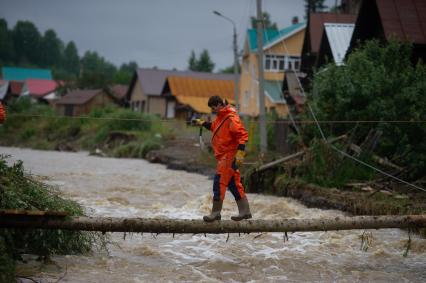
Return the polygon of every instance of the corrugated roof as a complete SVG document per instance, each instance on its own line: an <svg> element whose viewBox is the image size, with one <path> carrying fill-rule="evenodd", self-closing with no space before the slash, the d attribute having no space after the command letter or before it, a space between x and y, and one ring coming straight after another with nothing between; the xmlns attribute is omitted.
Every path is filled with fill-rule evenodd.
<svg viewBox="0 0 426 283"><path fill-rule="evenodd" d="M46 69L35 69L27 68L7 67L3 67L2 70L3 79L5 80L9 80L22 81L29 79L43 79L52 80L52 75L50 70Z"/></svg>
<svg viewBox="0 0 426 283"><path fill-rule="evenodd" d="M169 76L167 80L172 95L182 104L188 105L198 112L203 113L211 113L210 109L208 106L208 100L210 96L217 95L225 99L226 98L230 103L234 103L234 82L231 80L216 80L200 79L189 77Z"/></svg>
<svg viewBox="0 0 426 283"><path fill-rule="evenodd" d="M355 25L354 24L334 23L324 23L325 30L327 37L332 53L334 61L337 65L341 65L343 61L349 46Z"/></svg>
<svg viewBox="0 0 426 283"><path fill-rule="evenodd" d="M304 22L300 23L294 24L278 31L279 30L271 29L264 29L263 32L263 43L264 47L274 43L283 39L291 35L295 32L305 27L306 25ZM255 29L249 29L248 32L249 43L250 49L251 51L255 51L257 48L257 30Z"/></svg>
<svg viewBox="0 0 426 283"><path fill-rule="evenodd" d="M388 40L393 36L395 36L399 39L421 44L426 44L426 0L376 0L377 6L386 38Z"/></svg>
<svg viewBox="0 0 426 283"><path fill-rule="evenodd" d="M320 48L321 38L323 34L324 28L324 23L355 23L356 15L343 14L329 13L311 13L309 19L309 29L310 51L318 54Z"/></svg>
<svg viewBox="0 0 426 283"><path fill-rule="evenodd" d="M281 81L265 80L264 83L264 87L265 93L270 99L273 103L286 103L286 102L283 96L281 88L283 82Z"/></svg>
<svg viewBox="0 0 426 283"><path fill-rule="evenodd" d="M161 95L165 82L167 77L172 76L183 76L197 78L201 79L216 80L233 80L234 78L233 74L219 74L202 72L184 71L176 71L156 69L147 69L141 68L137 70L137 75L139 79L140 84L144 93L148 95Z"/></svg>
<svg viewBox="0 0 426 283"><path fill-rule="evenodd" d="M63 97L59 99L54 103L58 104L74 104L79 105L87 103L89 101L102 91L101 89L97 89L93 90L78 90L72 91L67 94Z"/></svg>
<svg viewBox="0 0 426 283"><path fill-rule="evenodd" d="M57 82L56 82L52 80L32 79L28 79L25 83L28 91L31 96L41 97L54 91L55 91L58 86Z"/></svg>

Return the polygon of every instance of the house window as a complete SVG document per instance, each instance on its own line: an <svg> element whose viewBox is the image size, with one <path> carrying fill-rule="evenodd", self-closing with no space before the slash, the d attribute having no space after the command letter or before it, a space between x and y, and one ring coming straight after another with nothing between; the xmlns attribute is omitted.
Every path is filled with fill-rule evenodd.
<svg viewBox="0 0 426 283"><path fill-rule="evenodd" d="M284 71L284 63L285 57L281 55L265 55L265 67L264 67L266 71Z"/></svg>
<svg viewBox="0 0 426 283"><path fill-rule="evenodd" d="M287 70L293 70L298 71L300 67L300 57L298 56L293 56L273 55L265 55L264 60L264 67L265 71L280 72Z"/></svg>

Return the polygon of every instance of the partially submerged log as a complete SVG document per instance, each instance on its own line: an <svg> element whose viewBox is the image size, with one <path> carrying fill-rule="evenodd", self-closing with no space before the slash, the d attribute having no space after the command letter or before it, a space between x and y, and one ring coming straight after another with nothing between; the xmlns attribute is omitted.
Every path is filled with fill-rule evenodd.
<svg viewBox="0 0 426 283"><path fill-rule="evenodd" d="M282 232L324 231L333 230L370 229L395 228L419 228L426 227L426 215L408 215L402 216L398 215L378 216L336 217L335 218L305 219L261 220L246 220L239 222L228 220L207 223L202 220L170 219L119 218L99 217L38 218L21 215L0 215L0 228L49 229L113 232L136 232L159 233L184 233L197 234L209 233L213 234L228 233Z"/></svg>
<svg viewBox="0 0 426 283"><path fill-rule="evenodd" d="M273 167L277 165L302 156L312 148L309 148L304 150L284 157L266 164L259 167L256 171L262 171L269 168ZM345 135L344 135L328 140L327 143L333 143L340 140L347 138L347 136Z"/></svg>

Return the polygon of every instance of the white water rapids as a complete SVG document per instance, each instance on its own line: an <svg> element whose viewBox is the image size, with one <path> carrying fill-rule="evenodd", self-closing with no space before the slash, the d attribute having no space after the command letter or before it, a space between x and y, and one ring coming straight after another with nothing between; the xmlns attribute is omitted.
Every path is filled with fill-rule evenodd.
<svg viewBox="0 0 426 283"><path fill-rule="evenodd" d="M62 277L61 282L275 282L426 282L426 240L412 234L411 249L407 257L403 257L404 247L408 238L407 232L396 229L372 230L373 242L367 251L360 250L362 230L343 231L337 232L289 233L289 241L284 242L282 233L273 233L241 235L236 234L226 235L170 235L132 234L123 239L123 233L112 233L112 239L118 244L109 246L109 254L96 252L89 255L53 256L54 265L44 266L32 261L26 264L19 264L18 271L31 273L30 277L42 282L55 282ZM149 163L143 160L92 157L85 153L68 153L0 147L0 153L11 155L10 161L21 159L24 163L24 167L34 175L43 176L45 182L57 186L64 196L77 201L83 205L91 216L180 218L185 219L200 218L210 210L212 181L205 176L180 171L168 170L162 165ZM342 216L342 212L331 210L309 209L292 199L254 194L248 194L254 219L311 218ZM227 219L238 210L231 194L227 192L222 218Z"/></svg>

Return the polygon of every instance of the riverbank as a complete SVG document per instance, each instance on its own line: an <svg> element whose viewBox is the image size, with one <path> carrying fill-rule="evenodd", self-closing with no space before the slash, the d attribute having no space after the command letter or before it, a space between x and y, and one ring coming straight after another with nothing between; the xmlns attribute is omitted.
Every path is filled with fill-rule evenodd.
<svg viewBox="0 0 426 283"><path fill-rule="evenodd" d="M252 180L247 180L250 174L246 171L255 172L254 165L246 165L242 170L242 174L245 178L246 190L252 193L268 194L276 196L290 197L299 201L308 207L326 209L337 209L355 215L422 214L426 213L426 193L418 190L408 189L403 187L395 188L395 184L386 188L376 188L372 185L360 183L355 183L350 186L335 188L329 188L307 183L297 179L283 178L275 169L251 175ZM191 140L176 140L167 144L161 149L148 152L146 159L151 162L164 164L170 169L181 170L213 176L215 162L212 157L212 153L201 151L195 138Z"/></svg>

